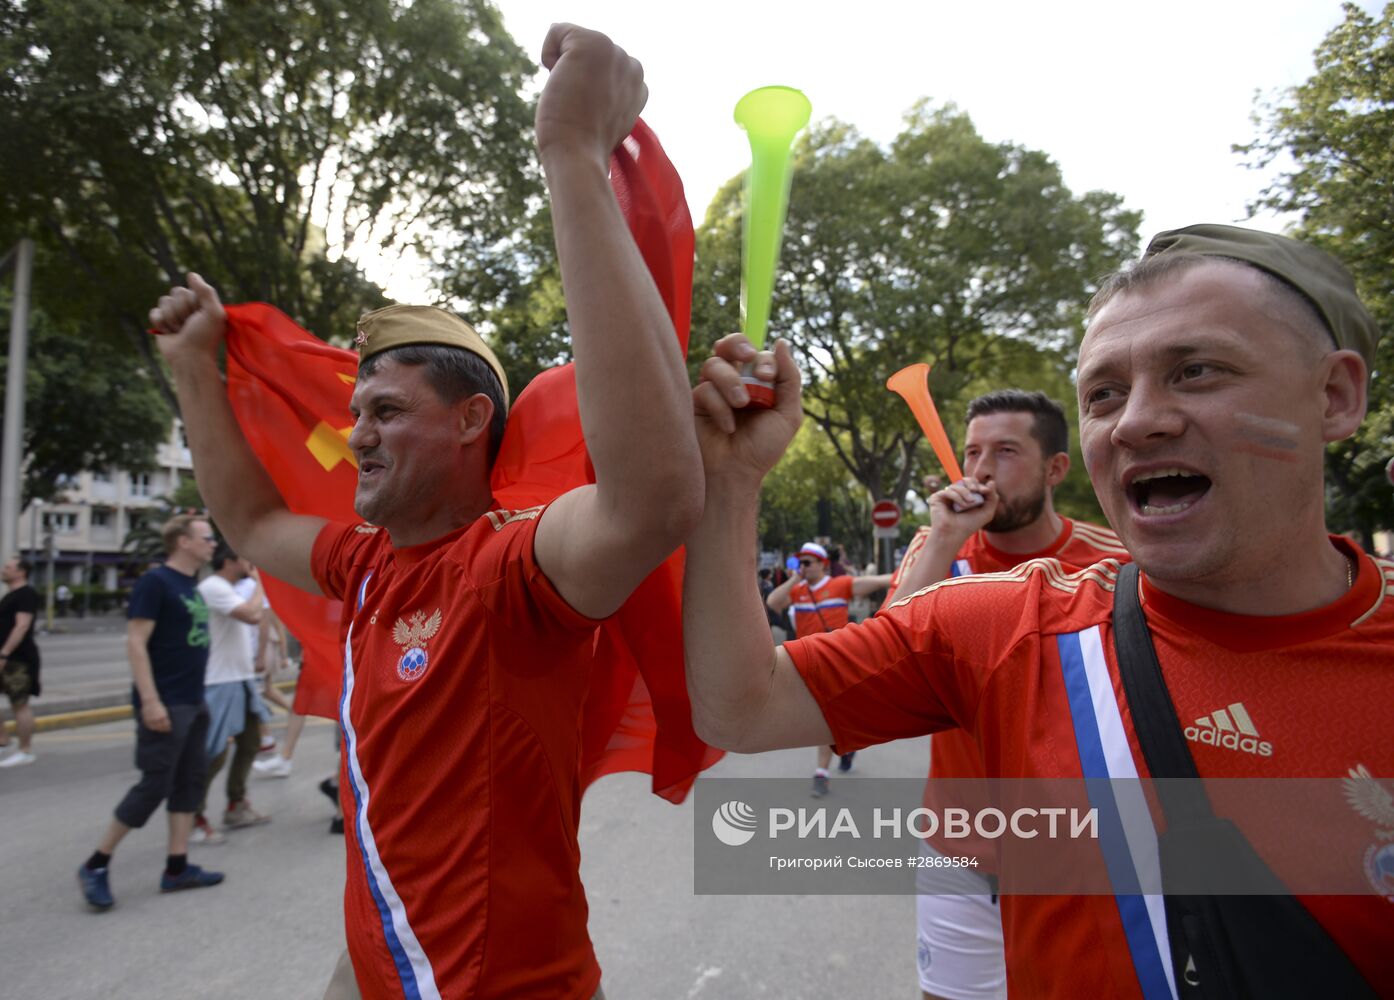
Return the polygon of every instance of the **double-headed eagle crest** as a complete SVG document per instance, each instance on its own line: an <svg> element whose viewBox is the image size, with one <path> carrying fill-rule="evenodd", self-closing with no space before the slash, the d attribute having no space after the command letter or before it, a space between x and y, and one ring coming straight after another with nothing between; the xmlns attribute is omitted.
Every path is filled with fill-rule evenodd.
<svg viewBox="0 0 1394 1000"><path fill-rule="evenodd" d="M416 681L425 671L428 664L428 656L425 646L426 642L436 635L442 625L442 615L439 607L428 619L423 611L412 612L405 620L398 618L393 629L393 640L405 650L396 668L401 680Z"/></svg>
<svg viewBox="0 0 1394 1000"><path fill-rule="evenodd" d="M1385 843L1381 846L1378 841L1394 841L1394 795L1361 764L1357 764L1343 781L1345 796L1348 803L1357 813L1374 823L1377 842L1366 849L1361 859L1367 880L1377 893L1394 905L1394 843Z"/></svg>
<svg viewBox="0 0 1394 1000"><path fill-rule="evenodd" d="M1394 795L1374 778L1362 763L1348 771L1349 776L1343 780L1345 796L1349 805L1358 813L1376 825L1376 837L1381 840L1394 840Z"/></svg>
<svg viewBox="0 0 1394 1000"><path fill-rule="evenodd" d="M422 611L411 613L405 621L400 617L395 624L393 632L394 641L405 648L419 647L438 633L442 620L441 610L437 609L428 620Z"/></svg>

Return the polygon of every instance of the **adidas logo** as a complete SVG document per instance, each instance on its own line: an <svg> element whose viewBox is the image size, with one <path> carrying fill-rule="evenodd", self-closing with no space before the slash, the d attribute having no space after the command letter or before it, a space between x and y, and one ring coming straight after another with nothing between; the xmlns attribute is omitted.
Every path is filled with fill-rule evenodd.
<svg viewBox="0 0 1394 1000"><path fill-rule="evenodd" d="M1199 743L1231 749L1266 757L1272 756L1273 748L1270 742L1259 738L1259 734L1251 718L1242 703L1234 703L1209 715L1196 719L1194 724L1185 728L1184 733L1187 739Z"/></svg>

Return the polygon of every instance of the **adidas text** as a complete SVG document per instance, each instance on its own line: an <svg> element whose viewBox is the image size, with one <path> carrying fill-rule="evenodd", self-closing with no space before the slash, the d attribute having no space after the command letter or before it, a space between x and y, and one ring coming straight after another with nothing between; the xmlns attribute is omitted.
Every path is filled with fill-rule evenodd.
<svg viewBox="0 0 1394 1000"><path fill-rule="evenodd" d="M1185 729L1185 736L1189 740L1233 750L1237 750L1266 757L1272 756L1272 744L1268 741L1232 732L1218 732L1212 728L1201 729L1195 726L1190 726Z"/></svg>

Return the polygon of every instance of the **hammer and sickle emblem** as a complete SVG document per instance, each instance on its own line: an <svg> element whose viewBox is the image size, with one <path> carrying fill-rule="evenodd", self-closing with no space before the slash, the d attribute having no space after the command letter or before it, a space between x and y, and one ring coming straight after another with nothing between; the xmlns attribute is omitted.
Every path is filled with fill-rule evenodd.
<svg viewBox="0 0 1394 1000"><path fill-rule="evenodd" d="M356 469L358 465L356 458L348 447L347 440L353 428L353 424L339 429L322 420L313 430L305 443L307 448L326 471L331 471L342 461L347 461Z"/></svg>

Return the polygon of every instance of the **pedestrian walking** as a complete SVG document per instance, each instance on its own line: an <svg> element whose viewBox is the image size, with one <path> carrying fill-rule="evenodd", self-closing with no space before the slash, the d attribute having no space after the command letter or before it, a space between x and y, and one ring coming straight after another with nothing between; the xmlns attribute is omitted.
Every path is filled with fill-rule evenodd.
<svg viewBox="0 0 1394 1000"><path fill-rule="evenodd" d="M234 749L226 780L227 806L223 816L223 827L232 829L263 824L270 820L252 807L247 794L248 777L260 747L264 707L260 698L253 660L256 627L264 618L264 593L252 566L224 544L214 553L213 572L197 586L208 611L210 644L205 684L205 699L210 717L207 744L209 763L204 796L195 820L192 843L216 844L223 838L206 817L206 800L216 777L228 759L230 743ZM252 584L245 599L237 588L244 580Z"/></svg>
<svg viewBox="0 0 1394 1000"><path fill-rule="evenodd" d="M87 903L97 911L108 910L115 904L109 881L109 864L119 843L133 829L142 828L163 801L168 805L168 855L159 886L161 893L218 885L224 876L187 862L190 831L204 790L209 713L204 702L204 680L209 648L208 610L196 586L196 573L211 560L217 543L208 519L190 515L175 515L162 528L166 562L142 575L133 589L128 607L127 650L131 666L136 726L135 762L142 776L117 805L115 815L90 858L78 868L77 878Z"/></svg>
<svg viewBox="0 0 1394 1000"><path fill-rule="evenodd" d="M15 556L7 560L0 569L0 580L8 590L0 600L0 679L15 718L17 745L12 751L8 733L0 725L0 768L11 768L33 764L37 758L31 746L36 723L30 700L40 694L40 653L34 637L36 619L41 606L40 595L29 583L30 563Z"/></svg>

